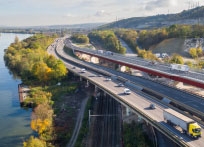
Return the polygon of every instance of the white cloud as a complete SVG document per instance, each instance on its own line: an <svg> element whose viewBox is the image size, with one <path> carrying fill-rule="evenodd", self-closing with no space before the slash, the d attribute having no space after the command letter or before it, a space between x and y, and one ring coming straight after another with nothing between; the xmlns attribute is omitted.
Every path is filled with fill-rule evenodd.
<svg viewBox="0 0 204 147"><path fill-rule="evenodd" d="M100 10L96 12L95 16L99 16L99 17L104 15L105 11L104 10Z"/></svg>

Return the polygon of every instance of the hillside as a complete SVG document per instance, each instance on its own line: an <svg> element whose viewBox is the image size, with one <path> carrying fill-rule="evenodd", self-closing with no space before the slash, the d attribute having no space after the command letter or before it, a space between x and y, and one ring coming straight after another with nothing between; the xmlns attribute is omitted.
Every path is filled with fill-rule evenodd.
<svg viewBox="0 0 204 147"><path fill-rule="evenodd" d="M185 10L179 13L174 14L170 14L166 15L164 14L154 16L142 17L136 17L125 19L111 23L98 27L101 29L119 28L123 28L142 29L147 29L163 27L169 26L173 24L198 24L199 21L199 24L204 24L204 6L200 6L202 7L197 7L193 9L187 10Z"/></svg>
<svg viewBox="0 0 204 147"><path fill-rule="evenodd" d="M177 53L183 55L185 53L184 50L184 39L180 38L181 39L177 38L173 38L169 39L166 39L158 44L150 48L150 51L151 49L153 53L166 53L170 55L174 53Z"/></svg>

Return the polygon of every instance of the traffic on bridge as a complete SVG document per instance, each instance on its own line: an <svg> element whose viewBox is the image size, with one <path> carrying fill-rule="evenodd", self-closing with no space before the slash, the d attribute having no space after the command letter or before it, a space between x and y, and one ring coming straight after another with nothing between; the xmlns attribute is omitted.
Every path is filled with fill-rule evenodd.
<svg viewBox="0 0 204 147"><path fill-rule="evenodd" d="M172 64L168 65L163 63L147 61L142 59L138 57L125 56L120 54L109 52L111 51L94 50L85 48L81 48L74 46L69 39L65 40L66 45L73 49L73 51L78 52L79 52L93 56L110 61L114 63L118 63L119 65L123 65L131 68L140 70L150 74L162 77L168 78L173 80L178 81L195 86L204 89L204 72L202 71L198 72L188 68L187 66L183 65Z"/></svg>

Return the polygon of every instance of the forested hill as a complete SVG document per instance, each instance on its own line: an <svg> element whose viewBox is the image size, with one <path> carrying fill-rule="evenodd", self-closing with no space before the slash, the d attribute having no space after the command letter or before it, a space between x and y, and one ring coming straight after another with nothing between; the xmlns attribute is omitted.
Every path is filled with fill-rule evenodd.
<svg viewBox="0 0 204 147"><path fill-rule="evenodd" d="M181 13L171 14L164 15L164 14L154 16L142 17L136 17L125 19L104 25L99 28L101 29L120 28L124 28L143 29L149 29L163 27L169 26L173 24L198 24L198 23L203 25L204 23L204 6L200 6L193 9L187 10L182 11Z"/></svg>

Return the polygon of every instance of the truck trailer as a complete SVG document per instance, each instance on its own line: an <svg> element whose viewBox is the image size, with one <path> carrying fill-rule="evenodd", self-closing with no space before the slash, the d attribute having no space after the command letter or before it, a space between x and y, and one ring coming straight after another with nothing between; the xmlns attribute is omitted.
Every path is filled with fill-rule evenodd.
<svg viewBox="0 0 204 147"><path fill-rule="evenodd" d="M188 65L176 64L171 64L170 66L170 70L175 70L184 72L188 72L189 70L189 66Z"/></svg>
<svg viewBox="0 0 204 147"><path fill-rule="evenodd" d="M172 109L168 108L169 109L164 109L163 113L164 121L165 119L167 123L174 126L179 126L185 134L186 134L194 138L198 138L201 137L201 127L192 119Z"/></svg>

